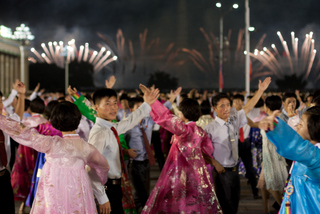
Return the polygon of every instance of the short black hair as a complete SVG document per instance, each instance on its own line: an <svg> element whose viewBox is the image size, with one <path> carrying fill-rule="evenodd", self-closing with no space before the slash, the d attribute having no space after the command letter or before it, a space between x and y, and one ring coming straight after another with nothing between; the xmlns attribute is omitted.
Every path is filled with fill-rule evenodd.
<svg viewBox="0 0 320 214"><path fill-rule="evenodd" d="M282 101L285 102L287 98L295 98L297 102L297 97L295 93L290 92L286 92L282 97Z"/></svg>
<svg viewBox="0 0 320 214"><path fill-rule="evenodd" d="M81 118L82 117L80 112L76 105L67 101L62 101L57 104L54 108L51 115L51 123L54 128L60 131L73 131L77 129L80 122Z"/></svg>
<svg viewBox="0 0 320 214"><path fill-rule="evenodd" d="M316 106L320 106L320 96L317 97L312 100L312 103Z"/></svg>
<svg viewBox="0 0 320 214"><path fill-rule="evenodd" d="M30 106L31 101L29 99L25 99L25 106L24 111L27 111Z"/></svg>
<svg viewBox="0 0 320 214"><path fill-rule="evenodd" d="M41 114L43 113L45 108L45 104L43 100L40 98L38 97L36 98L30 102L30 108L31 112Z"/></svg>
<svg viewBox="0 0 320 214"><path fill-rule="evenodd" d="M233 96L233 100L238 99L239 99L244 102L244 100L245 100L243 95L239 94L237 94Z"/></svg>
<svg viewBox="0 0 320 214"><path fill-rule="evenodd" d="M211 106L209 100L205 100L201 103L200 107L202 116L203 115L209 115L211 112Z"/></svg>
<svg viewBox="0 0 320 214"><path fill-rule="evenodd" d="M125 93L121 95L119 99L120 101L123 100L129 100L129 98L127 94Z"/></svg>
<svg viewBox="0 0 320 214"><path fill-rule="evenodd" d="M266 107L270 109L271 111L280 110L282 106L282 101L280 97L275 95L274 95L267 97L265 101L265 103Z"/></svg>
<svg viewBox="0 0 320 214"><path fill-rule="evenodd" d="M225 93L220 93L218 94L212 98L212 105L213 107L217 107L218 102L222 99L225 98L229 100L231 106L232 106L232 102L229 96Z"/></svg>
<svg viewBox="0 0 320 214"><path fill-rule="evenodd" d="M88 99L91 103L92 99L92 97L88 92L85 96L86 99L87 97L87 101Z"/></svg>
<svg viewBox="0 0 320 214"><path fill-rule="evenodd" d="M56 100L59 102L64 101L66 101L65 98L66 97L60 97Z"/></svg>
<svg viewBox="0 0 320 214"><path fill-rule="evenodd" d="M131 108L132 109L136 103L141 103L142 102L143 104L144 100L142 97L135 97L133 98L129 98L128 102L129 106L129 108Z"/></svg>
<svg viewBox="0 0 320 214"><path fill-rule="evenodd" d="M310 108L304 113L306 115L308 119L307 124L308 129L311 140L318 142L320 142L320 108L319 106L315 106Z"/></svg>
<svg viewBox="0 0 320 214"><path fill-rule="evenodd" d="M55 91L57 92L56 93L64 94L62 95L65 96L65 90L63 89L59 89Z"/></svg>
<svg viewBox="0 0 320 214"><path fill-rule="evenodd" d="M51 117L51 114L54 108L59 102L55 100L53 100L49 102L45 108L44 113L44 114L47 120L48 118L48 121Z"/></svg>
<svg viewBox="0 0 320 214"><path fill-rule="evenodd" d="M3 94L2 93L0 90L0 98L2 99Z"/></svg>
<svg viewBox="0 0 320 214"><path fill-rule="evenodd" d="M94 105L99 104L101 100L102 99L106 97L111 98L109 97L113 97L113 96L117 98L117 93L112 89L106 88L102 88L104 89L100 89L94 92L93 97L93 101Z"/></svg>
<svg viewBox="0 0 320 214"><path fill-rule="evenodd" d="M313 95L313 101L315 98L320 97L320 90L316 90ZM311 102L313 103L314 101Z"/></svg>
<svg viewBox="0 0 320 214"><path fill-rule="evenodd" d="M179 106L179 110L181 111L185 118L189 120L190 121L197 121L201 115L200 107L199 103L195 100L194 99L186 98L187 99L183 99Z"/></svg>
<svg viewBox="0 0 320 214"><path fill-rule="evenodd" d="M263 106L264 104L264 100L261 98L259 98L259 99L255 106L253 107L258 108L259 108ZM280 99L281 99L281 98L280 97Z"/></svg>

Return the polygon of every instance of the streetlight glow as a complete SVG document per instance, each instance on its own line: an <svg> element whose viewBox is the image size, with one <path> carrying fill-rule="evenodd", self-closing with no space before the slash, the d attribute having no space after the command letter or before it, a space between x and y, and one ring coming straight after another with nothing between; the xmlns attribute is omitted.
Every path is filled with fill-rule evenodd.
<svg viewBox="0 0 320 214"><path fill-rule="evenodd" d="M250 27L247 29L251 32L255 31L255 28L254 27Z"/></svg>
<svg viewBox="0 0 320 214"><path fill-rule="evenodd" d="M221 6L222 6L220 2L217 2L216 5L217 8L221 8Z"/></svg>
<svg viewBox="0 0 320 214"><path fill-rule="evenodd" d="M236 9L238 9L239 5L237 4L233 4L233 8Z"/></svg>

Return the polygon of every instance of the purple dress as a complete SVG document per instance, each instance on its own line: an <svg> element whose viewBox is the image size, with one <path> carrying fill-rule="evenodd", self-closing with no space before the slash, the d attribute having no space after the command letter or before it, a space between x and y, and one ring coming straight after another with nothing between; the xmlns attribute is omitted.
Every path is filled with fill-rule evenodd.
<svg viewBox="0 0 320 214"><path fill-rule="evenodd" d="M162 172L153 190L150 195L142 213L186 213L222 213L220 205L216 196L213 184L210 179L210 174L208 173L206 165L202 155L202 151L207 155L212 157L213 149L211 141L201 127L198 127L195 122L191 122L184 124L178 117L174 115L166 108L160 102L156 101L152 106L151 116L155 123L156 123L174 134L171 141L172 145Z"/></svg>

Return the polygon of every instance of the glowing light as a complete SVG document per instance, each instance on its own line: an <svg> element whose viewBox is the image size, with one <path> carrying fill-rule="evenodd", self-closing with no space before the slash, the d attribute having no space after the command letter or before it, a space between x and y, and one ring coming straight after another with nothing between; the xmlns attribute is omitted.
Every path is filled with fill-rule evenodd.
<svg viewBox="0 0 320 214"><path fill-rule="evenodd" d="M233 4L233 8L236 9L238 9L239 5L237 4Z"/></svg>
<svg viewBox="0 0 320 214"><path fill-rule="evenodd" d="M221 8L221 6L222 6L220 2L217 2L216 5L217 8Z"/></svg>

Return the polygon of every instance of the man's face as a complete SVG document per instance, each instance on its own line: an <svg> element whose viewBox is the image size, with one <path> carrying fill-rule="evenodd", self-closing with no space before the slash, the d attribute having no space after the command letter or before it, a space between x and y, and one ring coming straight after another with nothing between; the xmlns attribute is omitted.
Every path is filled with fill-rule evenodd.
<svg viewBox="0 0 320 214"><path fill-rule="evenodd" d="M226 121L229 117L231 108L229 99L225 98L222 98L217 104L213 109L217 114L217 116L223 120L225 120Z"/></svg>
<svg viewBox="0 0 320 214"><path fill-rule="evenodd" d="M289 104L292 104L292 107L294 111L296 108L296 99L293 97L288 97L290 98L285 98L287 99L283 102L284 110L285 108L286 112L289 112L287 111Z"/></svg>
<svg viewBox="0 0 320 214"><path fill-rule="evenodd" d="M118 107L117 98L113 96L111 97L105 97L101 99L99 104L95 105L95 109L97 112L98 117L109 121L117 119L116 118L118 110Z"/></svg>
<svg viewBox="0 0 320 214"><path fill-rule="evenodd" d="M123 98L120 102L122 108L125 110L129 108L128 100L124 99Z"/></svg>
<svg viewBox="0 0 320 214"><path fill-rule="evenodd" d="M311 138L309 132L307 122L308 122L308 118L304 113L300 119L300 121L296 128L297 128L297 132L304 140L308 140L311 141Z"/></svg>
<svg viewBox="0 0 320 214"><path fill-rule="evenodd" d="M233 99L233 107L238 111L242 109L243 107L243 101L240 99Z"/></svg>
<svg viewBox="0 0 320 214"><path fill-rule="evenodd" d="M142 102L138 102L140 103L135 103L133 107L133 108L130 109L131 112L133 112L139 108L142 104Z"/></svg>

